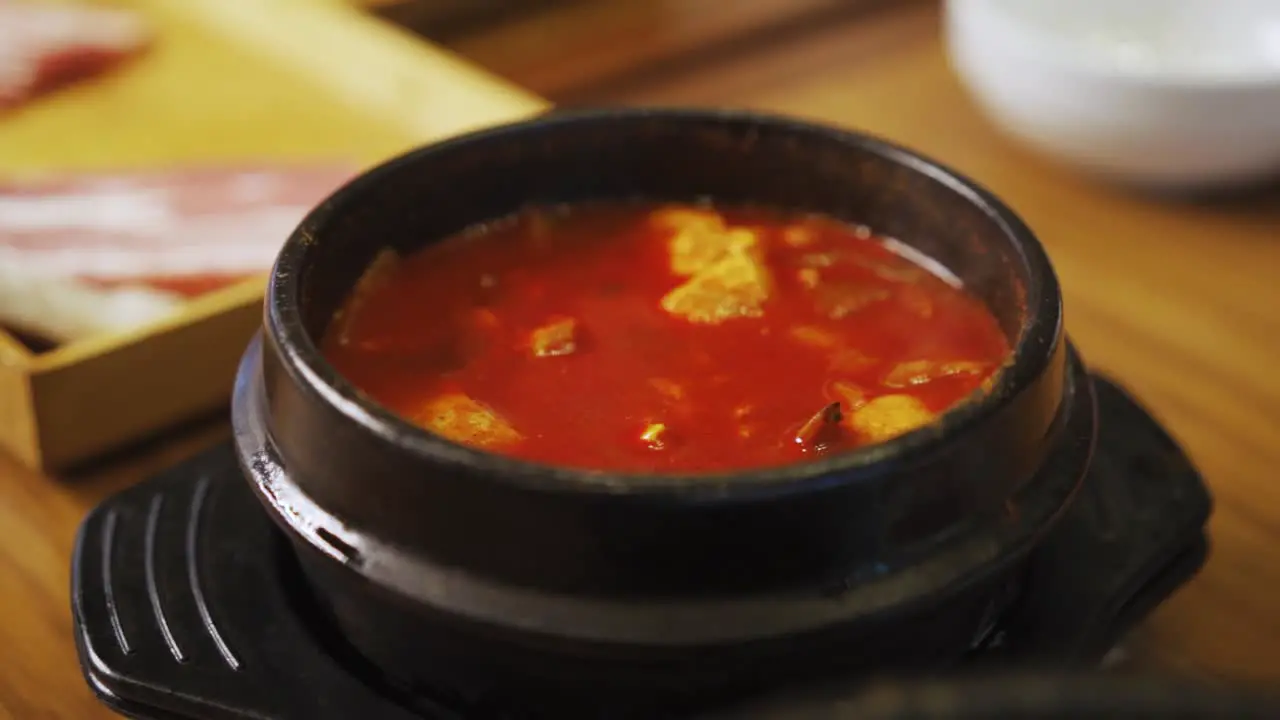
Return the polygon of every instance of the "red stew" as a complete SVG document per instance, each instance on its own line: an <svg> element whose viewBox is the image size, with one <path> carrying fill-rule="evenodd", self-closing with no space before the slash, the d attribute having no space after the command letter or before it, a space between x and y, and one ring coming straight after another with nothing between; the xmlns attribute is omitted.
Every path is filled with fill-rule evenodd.
<svg viewBox="0 0 1280 720"><path fill-rule="evenodd" d="M989 383L1010 352L1007 341L988 309L953 283L898 254L895 244L834 220L766 210L620 203L533 209L400 258L388 250L374 260L322 339L324 355L355 385L381 404L436 433L466 445L538 462L586 469L631 472L700 472L778 466L889 439L919 427Z"/></svg>

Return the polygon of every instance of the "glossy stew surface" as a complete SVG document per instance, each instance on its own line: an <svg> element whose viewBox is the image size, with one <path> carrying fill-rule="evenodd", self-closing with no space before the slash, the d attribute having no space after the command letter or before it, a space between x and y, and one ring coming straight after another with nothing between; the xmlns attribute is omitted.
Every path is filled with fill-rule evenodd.
<svg viewBox="0 0 1280 720"><path fill-rule="evenodd" d="M987 384L1010 353L1007 341L989 311L925 258L908 259L910 248L834 220L762 209L620 203L534 209L476 228L402 258L387 250L378 256L335 317L321 344L325 356L365 394L424 428L466 445L540 463L594 470L653 473L724 471L778 466L885 440L921 426Z"/></svg>

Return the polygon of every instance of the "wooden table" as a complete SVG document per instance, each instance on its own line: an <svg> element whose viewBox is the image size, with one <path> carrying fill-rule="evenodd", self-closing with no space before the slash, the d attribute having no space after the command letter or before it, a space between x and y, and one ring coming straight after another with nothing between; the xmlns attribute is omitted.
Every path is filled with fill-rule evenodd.
<svg viewBox="0 0 1280 720"><path fill-rule="evenodd" d="M1211 560L1198 578L1157 612L1130 646L1137 664L1210 676L1280 681L1280 539L1280 441L1280 290L1272 282L1280 268L1280 188L1216 202L1180 203L1140 197L1094 182L1039 159L1006 141L979 116L945 67L933 5L917 3L871 17L854 18L657 81L630 85L625 93L602 90L589 101L740 105L785 112L880 133L934 155L990 186L1026 217L1047 245L1066 289L1069 331L1093 366L1122 380L1168 425L1206 474L1217 499ZM388 61L362 33L351 56L368 63L391 62L405 73L410 65L434 81L435 104L396 108L394 100L355 81L378 73L307 60L301 40L267 50L300 68L300 75L259 71L250 61L227 58L225 42L200 29L184 8L205 6L190 0L150 0L186 38L182 47L168 50L194 66L220 54L227 64L202 76L212 97L198 100L199 112L211 114L194 130L164 132L158 148L136 146L139 163L169 157L266 152L309 154L327 146L348 147L371 158L439 133L535 112L539 101L459 66L428 49L399 48ZM74 529L84 513L105 495L227 436L218 421L188 429L70 478L44 479L0 458L0 667L0 717L110 718L93 700L76 667L67 600L67 566ZM20 120L26 164L102 164L121 161L87 138L68 150L65 131L88 132L98 124L87 113L74 117L46 109ZM176 65L149 70L150 92L121 78L119 100L88 89L79 94L96 109L131 118L182 77ZM308 0L214 0L225 22L255 4L297 14ZM358 101L345 111L306 112L308 101L329 98L335 88ZM344 34L327 9L309 17L318 37ZM17 141L0 125L0 171ZM192 116L172 107L157 127ZM241 112L257 103L266 104L247 118Z"/></svg>

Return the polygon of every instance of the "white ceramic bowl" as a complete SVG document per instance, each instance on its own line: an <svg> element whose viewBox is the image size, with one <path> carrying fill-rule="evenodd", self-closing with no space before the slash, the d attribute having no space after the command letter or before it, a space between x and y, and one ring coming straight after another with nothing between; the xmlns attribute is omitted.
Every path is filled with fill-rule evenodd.
<svg viewBox="0 0 1280 720"><path fill-rule="evenodd" d="M1142 184L1164 186L1199 186L1252 181L1280 172L1280 0L946 0L946 38L952 66L989 116L1009 133L1051 155L1087 169Z"/></svg>

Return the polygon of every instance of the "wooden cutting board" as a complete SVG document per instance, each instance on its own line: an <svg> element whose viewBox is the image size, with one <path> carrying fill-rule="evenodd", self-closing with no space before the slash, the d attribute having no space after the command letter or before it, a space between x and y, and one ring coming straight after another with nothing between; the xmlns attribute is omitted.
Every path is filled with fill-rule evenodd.
<svg viewBox="0 0 1280 720"><path fill-rule="evenodd" d="M417 145L476 128L528 116L546 107L544 102L348 4L331 0L118 0L144 13L157 29L156 45L144 56L113 73L46 96L0 118L0 177L42 172L335 158L370 164ZM192 302L184 313L130 333L90 339L34 355L0 330L0 445L34 467L56 469L91 458L225 403L238 357L258 323L263 280L259 277Z"/></svg>

